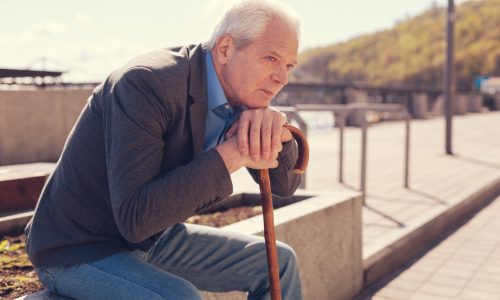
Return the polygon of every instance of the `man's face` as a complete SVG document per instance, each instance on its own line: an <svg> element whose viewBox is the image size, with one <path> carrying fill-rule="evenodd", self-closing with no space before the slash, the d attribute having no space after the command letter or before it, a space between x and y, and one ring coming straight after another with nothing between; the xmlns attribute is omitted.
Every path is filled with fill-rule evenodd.
<svg viewBox="0 0 500 300"><path fill-rule="evenodd" d="M298 42L296 34L283 24L277 21L270 21L261 37L244 48L239 50L228 51L227 60L225 64L221 67L221 84L228 99L231 105L244 105L250 108L261 108L269 106L271 100L288 82L288 75L297 63Z"/></svg>

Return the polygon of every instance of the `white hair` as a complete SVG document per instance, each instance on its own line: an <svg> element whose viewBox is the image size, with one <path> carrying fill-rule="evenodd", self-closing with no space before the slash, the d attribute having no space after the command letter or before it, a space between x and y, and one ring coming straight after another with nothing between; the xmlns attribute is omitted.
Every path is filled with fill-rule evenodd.
<svg viewBox="0 0 500 300"><path fill-rule="evenodd" d="M239 51L260 37L269 21L274 20L281 21L296 33L298 40L300 35L300 22L295 12L283 3L275 0L246 0L236 4L226 12L215 28L213 33L208 42L208 46L212 49L215 47L218 40L222 35L228 34L234 39L236 47Z"/></svg>

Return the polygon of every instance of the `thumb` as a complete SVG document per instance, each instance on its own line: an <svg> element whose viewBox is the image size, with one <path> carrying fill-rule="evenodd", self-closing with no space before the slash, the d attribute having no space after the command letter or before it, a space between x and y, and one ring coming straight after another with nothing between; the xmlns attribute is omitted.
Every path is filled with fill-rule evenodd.
<svg viewBox="0 0 500 300"><path fill-rule="evenodd" d="M286 142L291 140L293 136L292 135L290 131L288 129L284 128L283 127L281 134L281 142Z"/></svg>
<svg viewBox="0 0 500 300"><path fill-rule="evenodd" d="M226 133L225 135L226 139L228 139L232 137L237 134L238 130L238 122L235 122Z"/></svg>

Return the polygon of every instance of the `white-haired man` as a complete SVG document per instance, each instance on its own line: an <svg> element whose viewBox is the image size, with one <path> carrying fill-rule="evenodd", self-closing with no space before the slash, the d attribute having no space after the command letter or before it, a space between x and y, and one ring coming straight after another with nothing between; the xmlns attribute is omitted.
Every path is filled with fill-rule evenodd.
<svg viewBox="0 0 500 300"><path fill-rule="evenodd" d="M290 133L282 127L286 121L285 115L269 107L270 101L287 82L288 74L297 62L299 24L296 18L281 5L260 1L248 1L236 5L225 14L208 43L170 49L164 49L138 57L125 66L113 72L106 81L94 90L68 139L55 171L44 188L34 216L26 228L28 253L44 286L52 292L79 299L200 299L199 290L222 292L236 290L248 292L249 299L269 299L265 246L262 238L237 234L213 228L182 223L186 218L215 204L232 193L231 173L245 166L255 178L257 169L270 168L273 193L282 196L291 196L298 186L300 178L291 171L297 157L297 150ZM302 299L296 259L292 249L286 245L277 243L283 299Z"/></svg>

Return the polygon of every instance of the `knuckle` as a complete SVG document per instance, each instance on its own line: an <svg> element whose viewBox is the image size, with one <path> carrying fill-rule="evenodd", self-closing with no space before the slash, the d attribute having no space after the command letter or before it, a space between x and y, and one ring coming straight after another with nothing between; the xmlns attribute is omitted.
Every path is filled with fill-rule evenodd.
<svg viewBox="0 0 500 300"><path fill-rule="evenodd" d="M250 133L253 134L259 134L261 130L259 129L261 128L253 127L250 129Z"/></svg>
<svg viewBox="0 0 500 300"><path fill-rule="evenodd" d="M262 129L262 134L266 134L270 135L272 132L272 128L270 127L266 127Z"/></svg>

